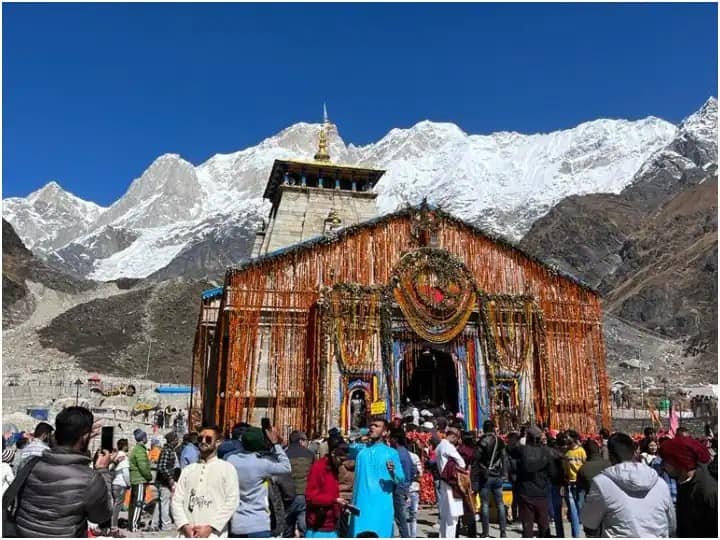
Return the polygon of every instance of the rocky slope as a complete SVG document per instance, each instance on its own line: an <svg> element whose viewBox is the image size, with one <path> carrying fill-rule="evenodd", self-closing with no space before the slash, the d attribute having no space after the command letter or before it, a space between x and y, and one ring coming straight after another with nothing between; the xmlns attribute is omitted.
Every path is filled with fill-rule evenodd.
<svg viewBox="0 0 720 540"><path fill-rule="evenodd" d="M112 280L121 277L143 278L160 271L159 276L203 275L207 261L237 264L250 253L242 249L269 208L262 195L274 159L309 158L315 151L319 126L300 122L250 148L230 154L216 155L197 167L173 153L160 156L140 177L133 181L125 195L106 209L88 211L82 222L72 213L49 205L39 210L34 197L5 199L4 217L17 226L20 237L49 259L76 274L98 280ZM629 183L639 166L656 150L667 145L677 130L672 124L652 117L636 121L600 119L554 133L527 135L509 132L470 136L454 124L423 121L408 129L393 129L378 142L364 146L346 145L334 127L329 131L330 153L335 162L366 165L388 170L377 187L379 212L389 212L406 203L418 203L424 198L465 219L517 239L557 202L568 195L601 192L617 193ZM231 245L236 246L231 253L222 250ZM74 231L56 235L53 230Z"/></svg>
<svg viewBox="0 0 720 540"><path fill-rule="evenodd" d="M28 287L28 282L34 282L67 294L74 294L92 289L95 285L93 282L75 278L47 264L35 257L31 251L27 249L10 224L3 218L2 223L2 231L3 303L2 307L3 321L3 329L19 324L28 319L35 309L36 301Z"/></svg>
<svg viewBox="0 0 720 540"><path fill-rule="evenodd" d="M523 247L597 287L605 297L605 310L617 318L680 344L687 360L682 369L685 375L693 371L698 375L717 374L717 104L713 98L699 111L684 121L672 141L643 164L630 185L618 194L597 194L567 198L534 224L522 241ZM634 352L624 351L630 357L642 354L637 347ZM648 358L644 365L649 366L654 359Z"/></svg>
<svg viewBox="0 0 720 540"><path fill-rule="evenodd" d="M37 332L41 346L73 355L81 369L132 378L148 378L152 380L188 383L190 378L193 339L197 321L200 292L211 286L206 282L178 280L169 280L160 284L152 285L77 305L56 317Z"/></svg>

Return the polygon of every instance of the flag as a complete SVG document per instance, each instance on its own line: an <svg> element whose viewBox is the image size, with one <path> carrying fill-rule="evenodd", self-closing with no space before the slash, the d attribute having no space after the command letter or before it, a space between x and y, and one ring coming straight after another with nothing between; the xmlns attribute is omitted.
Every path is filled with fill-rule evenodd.
<svg viewBox="0 0 720 540"><path fill-rule="evenodd" d="M670 418L669 425L670 423L669 434L670 437L674 437L679 426L679 416L675 408L671 402L670 407Z"/></svg>

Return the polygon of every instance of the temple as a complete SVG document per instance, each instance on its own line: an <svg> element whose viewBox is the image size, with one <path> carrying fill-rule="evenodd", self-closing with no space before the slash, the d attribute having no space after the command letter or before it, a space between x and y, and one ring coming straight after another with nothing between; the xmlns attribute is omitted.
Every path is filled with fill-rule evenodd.
<svg viewBox="0 0 720 540"><path fill-rule="evenodd" d="M279 428L324 432L334 426L349 431L366 425L371 414L404 415L410 404L462 414L469 429L477 429L490 417L506 430L531 421L590 432L610 423L599 295L588 286L530 256L512 244L427 204L406 208L384 216L376 216L374 187L384 171L333 164L327 150L327 116L320 132L317 154L309 161L275 160L264 195L273 203L266 228L258 233L252 260L226 272L224 286L203 294L193 357L193 383L202 389L194 405L197 420L213 421L228 429L239 420L257 424L266 416Z"/></svg>

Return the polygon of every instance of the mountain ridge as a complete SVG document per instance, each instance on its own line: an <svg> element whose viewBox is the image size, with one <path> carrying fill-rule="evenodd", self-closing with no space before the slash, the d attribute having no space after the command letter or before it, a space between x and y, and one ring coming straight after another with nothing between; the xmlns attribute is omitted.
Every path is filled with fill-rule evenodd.
<svg viewBox="0 0 720 540"><path fill-rule="evenodd" d="M468 221L518 241L534 220L545 213L564 196L595 191L618 191L627 184L640 163L674 136L678 128L654 116L635 121L603 119L593 120L556 132L525 135L515 132L500 132L487 135L467 134L454 123L421 121L406 129L394 128L377 142L362 146L346 145L334 125L329 132L329 149L334 162L385 168L387 173L377 186L379 214L387 213L407 203L418 203L425 198ZM270 206L261 196L274 159L308 159L315 151L318 124L300 122L286 128L254 146L228 154L215 154L197 166L171 152L158 157L129 187L125 194L68 242L38 245L37 254L66 266L73 274L99 280L146 277L157 273L201 245L206 245L214 236L227 246L234 238L246 239L253 231L232 225L239 220L253 227L266 216ZM4 213L26 243L43 222L21 213L24 201L14 198L5 200ZM249 255L239 252L235 265Z"/></svg>

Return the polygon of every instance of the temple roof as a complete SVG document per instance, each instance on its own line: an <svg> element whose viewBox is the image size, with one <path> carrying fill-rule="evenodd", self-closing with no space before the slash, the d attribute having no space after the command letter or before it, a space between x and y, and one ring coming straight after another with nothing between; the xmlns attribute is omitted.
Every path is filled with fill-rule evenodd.
<svg viewBox="0 0 720 540"><path fill-rule="evenodd" d="M329 161L279 160L275 160L263 197L272 201L275 197L278 187L284 182L284 172L317 176L325 175L327 180L333 180L337 177L344 179L354 179L359 182L366 181L371 189L386 171L375 169L334 163Z"/></svg>
<svg viewBox="0 0 720 540"><path fill-rule="evenodd" d="M550 273L555 274L567 279L594 294L600 296L599 291L580 279L549 264L529 253L507 238L487 231L463 220L430 204L424 202L416 206L407 206L395 212L340 229L335 233L326 236L322 235L288 246L249 260L237 267L228 269L226 274L232 274L244 271L246 269L289 256L296 253L309 250L318 245L339 242L358 231L401 217L409 216L418 211L431 211L446 220L459 224L474 233L484 236L498 244L511 249L546 268Z"/></svg>

